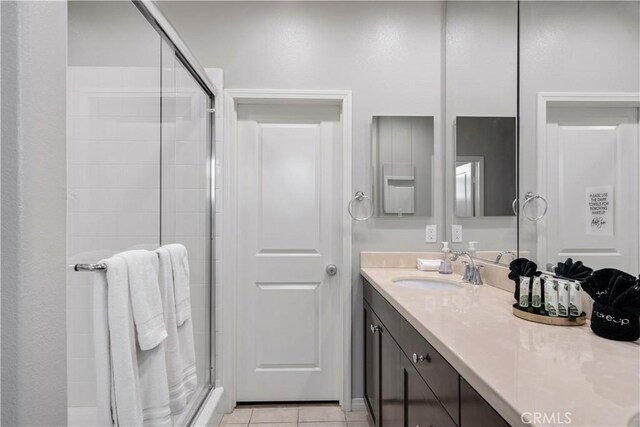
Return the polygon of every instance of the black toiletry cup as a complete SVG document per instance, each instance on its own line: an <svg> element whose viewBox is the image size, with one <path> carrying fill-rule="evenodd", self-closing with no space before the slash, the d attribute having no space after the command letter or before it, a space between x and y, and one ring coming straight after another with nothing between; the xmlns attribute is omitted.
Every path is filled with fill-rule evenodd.
<svg viewBox="0 0 640 427"><path fill-rule="evenodd" d="M608 339L620 341L636 341L640 336L640 320L638 315L596 302L594 302L591 320L591 328L595 334Z"/></svg>

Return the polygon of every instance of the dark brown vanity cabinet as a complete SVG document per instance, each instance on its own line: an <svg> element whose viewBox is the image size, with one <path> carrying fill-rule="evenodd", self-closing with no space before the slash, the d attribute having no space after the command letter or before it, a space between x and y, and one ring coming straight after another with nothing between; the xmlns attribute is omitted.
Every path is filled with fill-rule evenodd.
<svg viewBox="0 0 640 427"><path fill-rule="evenodd" d="M499 427L508 425L431 345L365 279L363 288L364 300L364 383L366 406L376 427L468 427L491 426Z"/></svg>
<svg viewBox="0 0 640 427"><path fill-rule="evenodd" d="M509 425L482 397L479 393L468 384L464 378L460 377L461 422L462 425L478 427L508 427Z"/></svg>
<svg viewBox="0 0 640 427"><path fill-rule="evenodd" d="M405 389L404 395L406 422L405 424L394 424L399 426L420 427L455 427L456 425L429 387L424 381L409 359L403 356L403 369Z"/></svg>
<svg viewBox="0 0 640 427"><path fill-rule="evenodd" d="M364 306L364 366L365 370L364 374L364 394L367 408L372 419L377 426L381 425L380 420L380 406L381 362L380 358L381 354L381 346L380 335L381 323L365 301Z"/></svg>
<svg viewBox="0 0 640 427"><path fill-rule="evenodd" d="M365 398L370 414L376 425L402 426L404 417L404 396L401 351L398 345L368 304L364 303L365 323Z"/></svg>

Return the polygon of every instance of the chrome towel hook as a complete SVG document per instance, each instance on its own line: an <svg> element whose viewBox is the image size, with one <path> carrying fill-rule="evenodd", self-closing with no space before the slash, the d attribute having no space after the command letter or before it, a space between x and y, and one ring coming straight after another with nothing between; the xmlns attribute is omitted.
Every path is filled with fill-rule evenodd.
<svg viewBox="0 0 640 427"><path fill-rule="evenodd" d="M540 195L537 195L532 192L527 192L525 195L525 200L522 206L522 211L524 216L529 220L534 222L538 221L543 218L546 214L548 209L548 203L546 199ZM540 215L536 217L532 217L527 214L526 209L527 204L534 200L540 200L544 203L544 207L543 211ZM518 198L515 198L512 204L512 209L517 216L517 210L516 205L518 201Z"/></svg>
<svg viewBox="0 0 640 427"><path fill-rule="evenodd" d="M350 201L348 205L348 212L351 217L356 221L365 221L369 219L373 216L374 206L372 199L368 196L367 196L361 191L357 191L354 196ZM369 210L370 210L369 214L362 217L355 217L352 209L354 201L362 202L367 201L369 205Z"/></svg>

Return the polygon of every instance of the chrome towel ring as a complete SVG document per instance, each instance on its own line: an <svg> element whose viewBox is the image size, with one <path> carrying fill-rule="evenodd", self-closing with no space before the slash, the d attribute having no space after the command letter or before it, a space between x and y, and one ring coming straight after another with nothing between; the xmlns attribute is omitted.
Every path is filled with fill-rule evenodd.
<svg viewBox="0 0 640 427"><path fill-rule="evenodd" d="M354 196L350 201L348 205L348 212L352 219L356 221L365 221L369 219L373 216L374 206L372 199L368 196L367 196L361 191L357 191ZM354 201L362 202L367 201L369 205L369 210L370 210L369 214L362 217L355 217L352 209Z"/></svg>
<svg viewBox="0 0 640 427"><path fill-rule="evenodd" d="M538 221L543 218L546 214L548 210L548 204L547 200L543 197L539 195L537 195L532 192L527 192L525 195L525 200L522 206L522 211L524 216L529 220L534 222ZM527 214L526 209L527 204L534 200L538 200L538 199L544 202L544 209L541 215L536 217L532 217ZM512 209L517 216L517 210L516 205L518 201L518 198L515 198L512 204Z"/></svg>

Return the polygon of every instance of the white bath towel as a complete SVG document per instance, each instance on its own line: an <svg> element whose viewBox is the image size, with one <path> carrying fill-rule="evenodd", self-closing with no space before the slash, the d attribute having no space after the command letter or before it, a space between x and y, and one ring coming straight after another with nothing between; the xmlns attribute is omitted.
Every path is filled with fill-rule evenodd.
<svg viewBox="0 0 640 427"><path fill-rule="evenodd" d="M170 244L164 246L170 253L173 275L177 326L181 326L185 321L191 317L190 294L190 275L187 250L182 244Z"/></svg>
<svg viewBox="0 0 640 427"><path fill-rule="evenodd" d="M107 277L105 272L95 272L94 276L93 291L93 330L96 370L96 420L98 425L113 425L114 423L111 404L112 400L112 380L109 331L107 303L108 305L108 292ZM107 264L107 260L103 260L99 262Z"/></svg>
<svg viewBox="0 0 640 427"><path fill-rule="evenodd" d="M165 345L165 354L172 415L180 414L185 410L190 399L195 391L197 384L195 361L195 351L193 339L193 329L191 325L191 319L187 319L180 327L177 327L175 305L173 274L170 253L166 247L162 247L157 250L159 263L159 282L164 308L164 317L168 335Z"/></svg>
<svg viewBox="0 0 640 427"><path fill-rule="evenodd" d="M136 354L138 377L138 393L142 408L143 425L166 426L171 426L172 422L164 344L167 334L164 322L164 316L158 278L158 262L157 255L153 252L142 250L135 250L121 253L117 255L125 260L127 264L132 317L137 331L138 343L132 347ZM120 399L116 396L118 404Z"/></svg>
<svg viewBox="0 0 640 427"><path fill-rule="evenodd" d="M108 300L108 318L109 328L112 390L111 399L112 415L116 425L123 426L139 426L143 424L143 408L141 396L135 333L130 303L129 282L127 262L122 258L117 256L111 258L105 262L107 266Z"/></svg>
<svg viewBox="0 0 640 427"><path fill-rule="evenodd" d="M154 348L167 337L163 314L163 309L158 282L158 261L155 253L147 250L131 250L118 255L127 261L132 310L137 332L138 342L141 350L148 350Z"/></svg>

